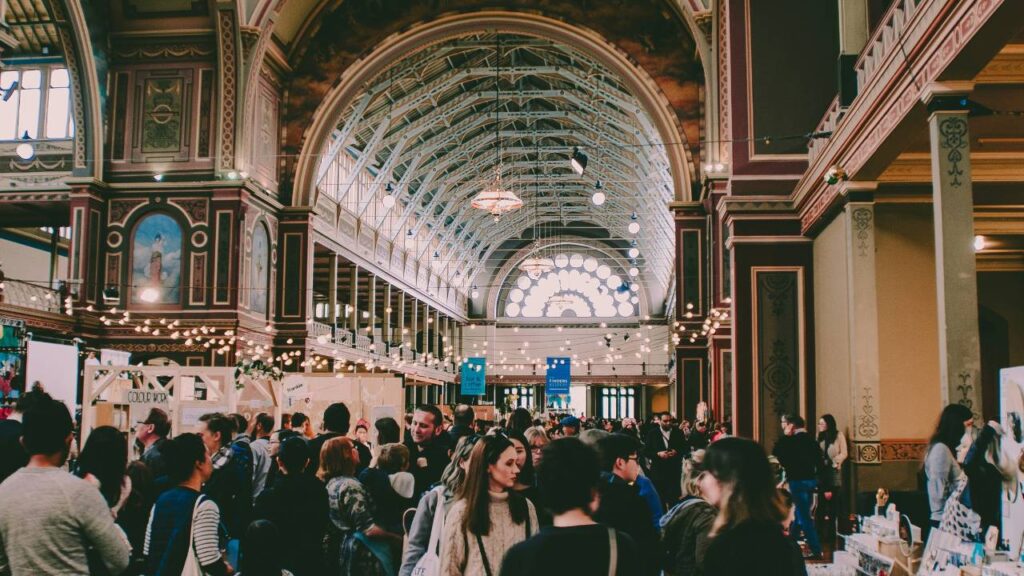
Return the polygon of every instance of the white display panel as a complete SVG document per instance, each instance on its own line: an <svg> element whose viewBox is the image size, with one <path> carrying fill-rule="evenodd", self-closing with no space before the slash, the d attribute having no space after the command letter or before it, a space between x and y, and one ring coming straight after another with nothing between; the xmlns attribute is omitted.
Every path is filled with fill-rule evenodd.
<svg viewBox="0 0 1024 576"><path fill-rule="evenodd" d="M1015 367L1001 370L1000 401L1001 423L1005 433L1001 440L1001 446L1004 458L1012 464L1017 476L1012 488L1005 491L1002 508L1002 533L1004 538L1008 540L1013 558L1019 558L1024 537L1024 473L1017 469L1019 460L1024 449L1024 367Z"/></svg>
<svg viewBox="0 0 1024 576"><path fill-rule="evenodd" d="M27 345L26 387L30 390L35 382L40 382L44 390L54 398L63 401L73 413L78 402L77 393L78 371L78 347L30 340Z"/></svg>

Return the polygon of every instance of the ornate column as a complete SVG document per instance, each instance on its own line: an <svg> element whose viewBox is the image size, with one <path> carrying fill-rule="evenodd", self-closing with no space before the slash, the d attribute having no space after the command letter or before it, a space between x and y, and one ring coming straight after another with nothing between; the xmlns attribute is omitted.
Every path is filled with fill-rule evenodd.
<svg viewBox="0 0 1024 576"><path fill-rule="evenodd" d="M846 221L846 249L850 360L850 382L853 420L850 424L852 447L851 459L860 464L880 464L879 360L878 339L878 318L875 255L874 202L850 202L845 207L843 217Z"/></svg>
<svg viewBox="0 0 1024 576"><path fill-rule="evenodd" d="M967 101L966 95L973 87L973 83L958 83L954 85L932 85L925 88L922 97L931 112L928 120L932 161L933 206L935 237L940 367L940 375L944 383L942 394L943 402L955 402L968 406L980 419L981 403L980 357L976 262L974 248L973 205Z"/></svg>
<svg viewBox="0 0 1024 576"><path fill-rule="evenodd" d="M78 292L73 304L77 308L83 308L91 304L123 307L129 301L130 279L120 278L121 262L113 257L104 267L104 247L107 243L105 236L106 205L99 189L91 185L73 186L70 201L71 223L71 239L68 262L69 271L68 276L72 294ZM118 298L104 301L103 292L108 286L118 290ZM118 239L119 244L125 240Z"/></svg>
<svg viewBox="0 0 1024 576"><path fill-rule="evenodd" d="M676 318L686 330L680 332L680 344L676 346L676 385L674 390L670 390L670 409L680 418L695 419L698 404L702 401L710 402L708 390L708 349L710 332L704 330L704 320L708 317L711 299L708 288L712 285L708 276L707 215L702 202L677 202L671 206L675 214L677 254L676 275Z"/></svg>

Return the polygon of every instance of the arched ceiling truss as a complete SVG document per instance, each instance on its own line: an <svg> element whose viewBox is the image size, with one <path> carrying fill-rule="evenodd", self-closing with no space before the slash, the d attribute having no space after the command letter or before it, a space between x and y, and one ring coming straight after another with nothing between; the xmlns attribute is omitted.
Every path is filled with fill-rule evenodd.
<svg viewBox="0 0 1024 576"><path fill-rule="evenodd" d="M671 217L665 206L673 198L673 179L664 144L649 115L622 81L598 60L566 44L530 35L477 31L429 46L385 68L350 101L325 145L316 180L318 192L343 203L349 194L358 194L360 170L372 175L371 190L390 186L398 203L370 224L380 229L384 219L391 219L388 240L401 242L403 234L416 239L412 246L418 258L438 258L470 279L507 242L529 229L564 234L572 221L586 219L607 230L610 237L637 242L648 279L665 284L671 275L672 249L662 239L671 237ZM498 167L504 183L524 199L526 207L499 218L470 207L470 199L487 184ZM587 153L591 161L582 177L573 172L567 159L575 146ZM330 188L325 185L333 164L342 156L348 173ZM591 195L600 189L608 198L602 206L593 205ZM647 232L635 237L626 227L637 220ZM363 217L370 204L360 203L356 216Z"/></svg>

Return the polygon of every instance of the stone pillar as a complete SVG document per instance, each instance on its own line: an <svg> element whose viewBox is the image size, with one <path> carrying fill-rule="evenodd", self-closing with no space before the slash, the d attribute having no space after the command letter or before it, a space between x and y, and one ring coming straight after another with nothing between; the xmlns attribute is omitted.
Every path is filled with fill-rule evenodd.
<svg viewBox="0 0 1024 576"><path fill-rule="evenodd" d="M838 92L841 106L845 107L850 105L856 96L857 86L854 66L869 37L868 0L838 0L839 30L839 81Z"/></svg>
<svg viewBox="0 0 1024 576"><path fill-rule="evenodd" d="M418 353L420 350L417 336L419 331L419 301L414 298L411 302L412 306L411 315L410 344L411 348Z"/></svg>
<svg viewBox="0 0 1024 576"><path fill-rule="evenodd" d="M406 297L403 291L399 290L398 299L398 317L399 321L398 332L398 338L395 339L402 345L403 352L408 347L403 345L407 342L406 333L407 328L406 319Z"/></svg>
<svg viewBox="0 0 1024 576"><path fill-rule="evenodd" d="M391 314L394 310L391 306L391 284L385 282L384 287L384 322L381 326L381 338L385 343L384 352L390 352L391 342L394 342L394 335L392 331Z"/></svg>
<svg viewBox="0 0 1024 576"><path fill-rule="evenodd" d="M932 112L928 120L931 150L938 309L940 373L943 383L942 397L945 402L955 402L968 406L979 418L982 405L981 394L979 328L976 263L974 247L973 206L968 115L964 101L965 95L973 86L932 86L925 89L925 100Z"/></svg>
<svg viewBox="0 0 1024 576"><path fill-rule="evenodd" d="M359 309L358 305L359 291L359 267L353 264L350 285L350 306L349 327L354 335L358 334L359 324ZM353 344L356 342L353 339Z"/></svg>
<svg viewBox="0 0 1024 576"><path fill-rule="evenodd" d="M338 299L338 274L339 256L335 253L331 253L328 259L328 309L327 320L334 330L337 328L338 313L337 309Z"/></svg>
<svg viewBox="0 0 1024 576"><path fill-rule="evenodd" d="M846 221L846 250L850 357L850 383L853 421L849 423L851 445L851 459L859 464L880 464L879 354L878 343L878 318L875 255L875 222L873 202L851 202L846 205L843 216Z"/></svg>
<svg viewBox="0 0 1024 576"><path fill-rule="evenodd" d="M370 337L372 342L376 343L378 339L376 329L377 309L376 305L377 299L377 275L372 275L369 279L368 309L369 315L367 332Z"/></svg>

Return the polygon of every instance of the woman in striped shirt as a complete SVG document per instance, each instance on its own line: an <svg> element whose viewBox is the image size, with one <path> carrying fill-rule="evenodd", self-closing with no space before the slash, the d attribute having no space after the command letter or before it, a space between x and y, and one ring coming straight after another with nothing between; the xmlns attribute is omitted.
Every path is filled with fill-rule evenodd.
<svg viewBox="0 0 1024 576"><path fill-rule="evenodd" d="M225 535L220 531L220 512L215 502L200 493L203 482L209 480L213 469L211 460L200 437L195 434L183 434L167 442L163 450L167 463L167 474L176 486L161 495L152 509L146 534L143 552L146 558L146 574L152 576L181 575L188 561L197 563L202 573L209 576L225 576L232 573L233 569L224 558Z"/></svg>

